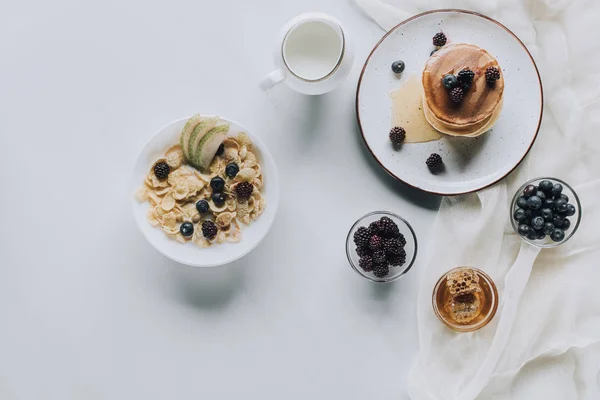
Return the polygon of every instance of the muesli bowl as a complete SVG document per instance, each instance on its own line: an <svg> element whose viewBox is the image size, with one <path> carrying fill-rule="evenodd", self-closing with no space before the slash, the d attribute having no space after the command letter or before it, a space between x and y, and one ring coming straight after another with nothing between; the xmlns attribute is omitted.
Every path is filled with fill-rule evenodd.
<svg viewBox="0 0 600 400"><path fill-rule="evenodd" d="M129 187L134 217L139 228L146 239L154 248L167 257L182 264L199 267L210 267L230 263L246 255L256 247L266 235L272 224L277 210L279 197L279 184L276 166L268 150L258 137L241 125L226 118L220 117L221 122L231 124L227 137L234 137L243 131L250 138L264 178L264 184L260 190L260 194L266 200L266 206L259 218L244 226L239 242L226 242L215 244L205 248L199 247L190 242L182 243L165 234L162 230L151 225L148 220L148 212L151 206L148 202L140 202L134 195L143 183L149 171L156 161L162 157L169 148L180 143L180 135L186 123L190 117L177 120L167 125L156 132L143 148L135 164Z"/></svg>

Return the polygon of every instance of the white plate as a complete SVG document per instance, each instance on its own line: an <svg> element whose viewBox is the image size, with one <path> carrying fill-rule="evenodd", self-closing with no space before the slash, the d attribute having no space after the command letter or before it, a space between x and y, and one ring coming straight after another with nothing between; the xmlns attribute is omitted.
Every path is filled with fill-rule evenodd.
<svg viewBox="0 0 600 400"><path fill-rule="evenodd" d="M184 118L173 122L156 132L143 149L136 162L130 184L130 193L134 217L141 231L150 244L161 253L171 259L183 264L200 267L208 267L226 264L243 257L258 245L269 231L276 214L279 198L279 184L276 166L265 145L251 132L235 122L224 118L220 119L231 124L229 135L233 136L240 132L246 132L252 140L264 175L264 186L261 191L267 202L264 212L258 219L247 226L242 224L242 237L240 242L216 244L208 248L201 248L190 242L183 244L167 237L161 229L153 227L148 223L146 216L149 206L149 202L141 203L134 198L135 191L143 185L145 175L151 166L158 158L162 157L168 148L179 143L179 135L188 118Z"/></svg>
<svg viewBox="0 0 600 400"><path fill-rule="evenodd" d="M358 123L366 145L377 161L387 172L397 179L420 190L442 195L454 195L476 191L493 184L505 177L521 162L535 141L542 117L543 98L541 81L534 60L522 42L503 25L483 15L463 10L436 10L417 15L402 22L385 35L369 55L359 79L356 100ZM423 66L433 49L432 38L439 31L445 32L449 43L470 43L486 49L497 59L502 69L505 81L504 102L500 117L492 130L477 138L451 138L445 135L441 140L426 143L406 144L399 150L394 150L388 136L391 126L391 101L390 94L415 74L420 78ZM425 160L434 152L440 154L444 160L445 172L436 175L431 174L425 164ZM391 63L396 60L403 60L406 66L404 71L399 77L391 71Z"/></svg>

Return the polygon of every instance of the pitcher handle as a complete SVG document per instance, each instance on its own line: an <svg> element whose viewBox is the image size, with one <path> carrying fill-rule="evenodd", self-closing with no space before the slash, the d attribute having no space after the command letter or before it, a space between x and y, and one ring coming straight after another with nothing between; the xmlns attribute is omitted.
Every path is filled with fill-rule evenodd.
<svg viewBox="0 0 600 400"><path fill-rule="evenodd" d="M259 84L259 87L264 91L269 90L281 82L285 79L285 74L283 70L278 69L271 72L264 77Z"/></svg>

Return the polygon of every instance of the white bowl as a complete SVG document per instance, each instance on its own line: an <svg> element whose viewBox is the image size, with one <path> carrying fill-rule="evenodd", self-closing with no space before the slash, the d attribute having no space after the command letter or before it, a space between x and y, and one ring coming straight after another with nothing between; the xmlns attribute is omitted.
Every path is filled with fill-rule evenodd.
<svg viewBox="0 0 600 400"><path fill-rule="evenodd" d="M147 220L146 216L149 206L149 202L139 203L134 196L135 191L143 185L145 176L152 165L158 158L162 157L168 148L179 143L179 136L182 129L189 117L172 122L155 133L142 150L136 162L130 182L129 191L134 217L140 230L148 241L154 248L167 257L182 264L199 267L210 267L230 263L244 256L257 247L269 230L275 218L279 200L279 185L277 169L273 160L265 145L251 132L239 124L226 118L220 119L231 124L229 135L234 136L241 131L247 133L252 140L264 175L264 185L262 189L262 193L267 202L264 212L258 219L242 227L242 234L240 242L216 244L208 248L201 248L190 242L183 244L168 237L161 229L151 226Z"/></svg>

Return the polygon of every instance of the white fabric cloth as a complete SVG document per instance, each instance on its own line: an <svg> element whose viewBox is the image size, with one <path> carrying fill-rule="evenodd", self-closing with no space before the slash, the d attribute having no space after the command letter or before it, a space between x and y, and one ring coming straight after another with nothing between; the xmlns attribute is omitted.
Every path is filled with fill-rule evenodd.
<svg viewBox="0 0 600 400"><path fill-rule="evenodd" d="M429 260L419 289L418 308L419 354L409 375L409 396L418 400L474 399L549 400L600 400L600 208L600 72L600 2L596 0L485 0L426 1L412 0L356 0L366 13L384 29L388 30L407 17L418 12L439 8L461 8L474 10L496 18L519 36L532 52L542 75L545 99L544 117L539 136L530 154L520 167L503 182L476 194L444 199L437 217ZM581 197L583 217L578 231L571 240L558 248L540 250L524 242L513 232L508 215L509 203L514 193L524 181L537 176L554 176L570 183ZM437 279L450 268L463 265L474 266L487 272L497 284L500 296L500 306L494 320L486 327L474 333L455 333L438 321L431 308L431 293Z"/></svg>

